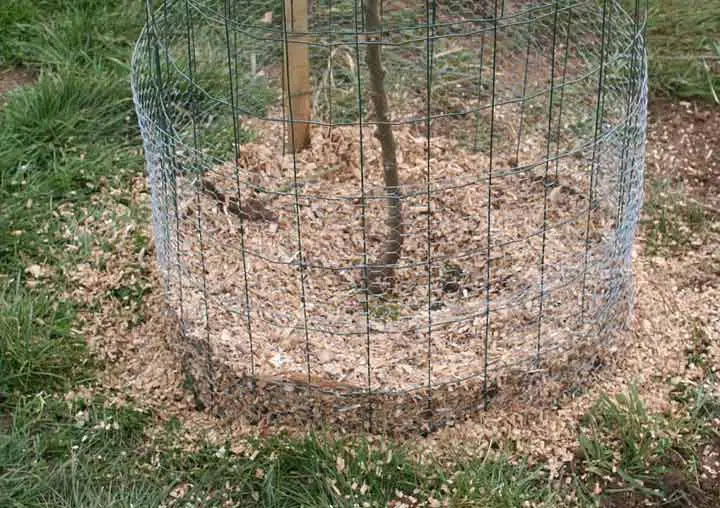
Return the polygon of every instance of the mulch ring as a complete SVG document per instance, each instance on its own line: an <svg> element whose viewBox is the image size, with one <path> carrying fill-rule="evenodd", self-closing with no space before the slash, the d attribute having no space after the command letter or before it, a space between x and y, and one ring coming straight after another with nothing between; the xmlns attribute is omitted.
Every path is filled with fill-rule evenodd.
<svg viewBox="0 0 720 508"><path fill-rule="evenodd" d="M551 470L558 471L573 459L580 419L602 393L615 394L635 385L651 411L678 412L679 408L671 400L671 391L676 382L701 383L708 373L702 367L690 361L691 347L700 331L706 338L704 352L708 365L720 365L720 271L712 271L719 263L714 246L720 242L720 235L710 229L703 246L686 252L680 257L646 256L644 234L639 235L634 254L637 296L631 337L577 388L524 406L492 407L469 420L444 429L425 438L416 440L418 454L461 460L460 454L474 457L483 456L498 446L500 452L545 462ZM118 249L102 262L92 261L77 270L78 289L72 295L101 305L83 314L80 328L105 360L106 372L102 379L103 390L115 390L158 410L161 419L178 418L183 422L189 442L200 437L221 443L229 439L235 449L246 447L248 436L261 435L269 430L259 425L248 425L232 418L218 419L208 411L197 411L191 394L183 389L184 380L180 363L168 348L162 291L154 273L155 262L148 251L138 255L133 249L128 235L118 235L109 214L104 220L89 220L82 226L93 232L98 247L107 238L114 238ZM681 150L689 145L666 141L677 132L669 127L676 115L705 115L701 105L662 105L654 110L650 125L647 172L649 179L666 175L668 160L674 164L675 176L691 183L702 178L702 164L707 154L699 155L697 147L688 153ZM143 279L151 288L136 309L105 295L118 281L118 273ZM687 138L711 140L716 136L720 115L715 111L691 128L694 135ZM148 199L142 177L133 189L133 201L146 204ZM702 287L687 283L704 268L704 283ZM717 182L717 166L713 166L707 181ZM145 314L145 319L137 323L138 310ZM705 195L699 190L693 197L703 200ZM133 224L135 228L147 229L147 224ZM512 443L513 449L504 449L504 443ZM713 197L709 192L706 201L712 203ZM698 183L688 188L703 187Z"/></svg>

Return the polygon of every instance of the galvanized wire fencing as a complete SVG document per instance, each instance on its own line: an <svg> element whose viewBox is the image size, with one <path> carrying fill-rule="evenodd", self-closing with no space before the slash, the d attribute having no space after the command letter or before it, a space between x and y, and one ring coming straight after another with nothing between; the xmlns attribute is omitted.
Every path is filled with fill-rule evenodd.
<svg viewBox="0 0 720 508"><path fill-rule="evenodd" d="M253 421L320 424L399 432L427 431L466 417L493 402L527 390L528 378L563 375L580 376L606 361L613 336L626 325L632 298L631 253L642 197L647 87L644 39L645 5L613 1L440 0L177 0L160 3L147 1L147 22L133 57L132 85L146 152L158 263L163 276L168 306L179 325L175 339L199 402Z"/></svg>

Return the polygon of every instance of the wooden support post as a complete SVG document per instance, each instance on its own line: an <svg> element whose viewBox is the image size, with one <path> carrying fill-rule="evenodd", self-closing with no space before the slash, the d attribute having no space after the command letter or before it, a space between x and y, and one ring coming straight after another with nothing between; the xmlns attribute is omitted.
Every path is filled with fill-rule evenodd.
<svg viewBox="0 0 720 508"><path fill-rule="evenodd" d="M285 25L287 32L288 43L285 49L283 72L283 91L285 98L285 115L288 122L293 118L288 130L288 137L287 150L291 152L299 152L308 146L310 142L310 123L312 90L310 86L309 65L308 9L307 0L285 0Z"/></svg>

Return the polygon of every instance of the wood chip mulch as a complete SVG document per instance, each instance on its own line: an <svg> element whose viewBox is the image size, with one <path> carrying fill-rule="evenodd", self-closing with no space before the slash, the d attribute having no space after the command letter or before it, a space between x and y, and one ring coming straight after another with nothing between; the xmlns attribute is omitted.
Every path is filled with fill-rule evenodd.
<svg viewBox="0 0 720 508"><path fill-rule="evenodd" d="M459 459L459 453L481 457L496 445L514 444L510 453L547 461L552 469L572 460L580 418L601 394L623 392L634 383L652 411L674 412L676 408L669 395L674 382L700 383L705 375L703 368L689 361L698 336L706 337L704 353L712 366L720 363L720 259L715 248L720 238L716 228L718 218L710 209L704 243L685 250L680 254L646 256L646 230L641 229L634 254L636 299L631 331L618 336L612 349L594 369L584 371L582 381L529 380L527 386L538 386L532 397L520 397L497 404L465 421L457 421L421 439L414 439L419 454L427 453ZM228 438L241 450L249 436L265 435L278 430L262 422L250 423L240 418L217 418L211 411L198 411L191 392L184 388L185 379L181 363L168 343L168 317L164 311L162 286L157 275L151 245L138 251L132 232L139 231L149 236L145 220L135 218L111 196L119 191L106 190L97 199L109 206L102 218L86 217L66 229L70 239L92 238L92 254L86 263L66 270L76 284L69 296L88 304L77 327L88 338L95 353L105 361L106 371L99 390L133 398L158 410L160 418L180 417L189 436L199 436L220 442ZM685 155L685 145L667 142L663 134L672 118L661 108L654 116L650 126L648 153L648 179L667 167L667 160L674 161L678 178L702 178L702 158L695 152ZM709 176L698 193L691 189L690 197L713 207L712 196L718 196L717 180ZM720 115L712 109L705 121L695 122L693 139L701 132L711 141L718 131L704 131L702 125L715 125ZM138 179L132 190L133 203L142 204L148 201L144 179ZM130 301L116 296L118 287L139 287L143 295ZM82 217L82 210L66 210L65 217ZM100 247L109 240L116 247L109 254ZM129 218L124 226L118 229L118 216Z"/></svg>

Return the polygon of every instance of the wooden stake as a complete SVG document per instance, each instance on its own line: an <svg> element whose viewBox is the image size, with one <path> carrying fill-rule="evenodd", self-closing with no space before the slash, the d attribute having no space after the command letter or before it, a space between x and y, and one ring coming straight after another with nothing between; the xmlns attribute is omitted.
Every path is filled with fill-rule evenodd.
<svg viewBox="0 0 720 508"><path fill-rule="evenodd" d="M308 9L307 0L285 0L285 23L288 41L285 51L283 70L283 84L285 100L285 114L288 121L292 120L288 133L289 137L286 149L291 152L299 152L308 146L310 142L310 123L312 90L310 86L309 65Z"/></svg>

